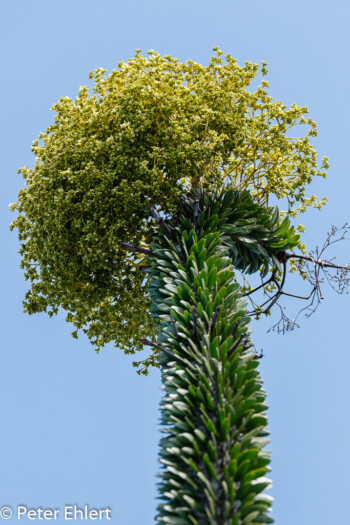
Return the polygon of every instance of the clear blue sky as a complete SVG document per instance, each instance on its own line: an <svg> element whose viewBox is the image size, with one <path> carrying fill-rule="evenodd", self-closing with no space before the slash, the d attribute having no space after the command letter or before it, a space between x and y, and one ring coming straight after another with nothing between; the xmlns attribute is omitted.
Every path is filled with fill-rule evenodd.
<svg viewBox="0 0 350 525"><path fill-rule="evenodd" d="M350 3L344 0L295 0L289 3L278 0L205 0L149 1L87 0L2 0L0 8L1 91L1 226L2 252L1 263L0 505L58 508L70 504L112 508L113 523L123 525L152 525L155 511L160 383L158 370L146 378L137 376L128 358L110 345L97 356L84 337L74 341L62 314L51 320L43 315L29 317L22 313L21 303L26 287L19 265L17 237L7 229L12 218L7 205L15 200L22 181L16 174L18 167L34 163L29 145L54 117L49 108L62 96L75 96L80 85L86 84L89 70L102 66L111 72L117 62L128 59L136 48L150 49L207 64L213 44L236 57L239 63L267 61L272 95L288 104L307 105L320 131L314 143L321 156L329 155L331 164L328 180L315 183L311 190L320 196L327 194L330 202L322 213L313 211L303 217L310 246L321 242L331 224L341 225L350 218L349 152L350 90ZM261 368L267 392L271 438L274 515L277 525L349 524L349 497L348 480L350 468L349 310L350 298L327 290L320 310L309 320L302 319L302 328L284 337L265 333L270 323L263 320L255 328L254 342L265 350ZM339 258L345 262L350 259L350 242L339 248Z"/></svg>

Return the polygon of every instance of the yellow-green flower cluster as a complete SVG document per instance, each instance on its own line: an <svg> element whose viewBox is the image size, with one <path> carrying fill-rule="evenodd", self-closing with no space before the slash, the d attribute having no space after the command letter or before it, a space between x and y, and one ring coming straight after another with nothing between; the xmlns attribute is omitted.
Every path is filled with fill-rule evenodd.
<svg viewBox="0 0 350 525"><path fill-rule="evenodd" d="M306 108L295 106L289 108L268 96L266 80L254 90L249 87L257 75L266 75L266 66L247 63L241 68L229 54L223 59L221 51L215 48L216 54L206 67L191 61L183 63L170 56L162 56L152 51L145 57L138 52L127 63L120 63L109 76L100 68L90 75L94 82L93 94L82 86L76 99L62 98L53 107L56 119L32 146L36 158L34 168L21 168L26 183L13 207L19 214L12 224L18 228L21 244L22 266L31 285L25 300L25 308L30 313L46 311L52 316L61 306L68 312L67 318L78 329L83 329L97 348L110 341L129 352L142 348L139 337L155 335L149 312L149 299L139 267L140 260L119 246L118 241L149 245L156 228L149 209L151 205L170 215L177 210L180 198L198 187L208 189L248 189L257 201L265 203L270 195L285 199L292 215L310 206L320 206L320 201L306 195L306 187L316 175L324 176L328 160L318 169L315 152L308 139L316 134L315 122L305 119ZM309 126L305 136L294 138L287 133L297 125Z"/></svg>

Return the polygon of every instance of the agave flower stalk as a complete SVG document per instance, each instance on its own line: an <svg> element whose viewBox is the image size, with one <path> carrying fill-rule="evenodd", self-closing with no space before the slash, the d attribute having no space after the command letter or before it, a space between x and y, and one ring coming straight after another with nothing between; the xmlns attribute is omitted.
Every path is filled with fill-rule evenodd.
<svg viewBox="0 0 350 525"><path fill-rule="evenodd" d="M291 243L292 230L286 223L281 227L275 211L256 205L249 195L231 192L207 195L200 191L195 197L184 202L180 218L172 223L171 236L164 230L152 247L149 272L153 314L158 320L160 329L156 345L162 350L162 375L165 394L161 402L161 419L164 435L161 441L160 460L163 465L160 487L162 501L159 506L157 520L167 524L230 525L273 522L268 513L272 498L264 492L271 483L265 476L269 469L269 454L264 448L268 441L265 394L252 347L246 305L235 277L235 265L250 270L276 262L274 252Z"/></svg>

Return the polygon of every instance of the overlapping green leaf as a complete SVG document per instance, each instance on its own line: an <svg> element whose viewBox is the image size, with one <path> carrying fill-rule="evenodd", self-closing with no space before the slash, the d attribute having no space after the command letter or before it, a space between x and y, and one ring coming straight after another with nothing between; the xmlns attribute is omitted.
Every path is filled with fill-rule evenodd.
<svg viewBox="0 0 350 525"><path fill-rule="evenodd" d="M160 234L152 247L155 254L150 257L149 287L152 298L152 311L159 329L158 342L174 355L174 360L166 353L161 355L164 395L161 405L161 419L165 435L161 440L160 460L163 465L160 487L161 498L157 518L160 523L173 524L227 525L271 523L269 512L271 500L263 493L270 483L265 477L269 469L269 458L265 448L267 436L264 397L260 377L251 347L245 304L240 295L239 287L235 280L234 265L248 271L275 264L272 255L291 246L292 230L287 221L280 223L277 211L256 205L248 194L199 192L182 204L182 210L169 224L176 237L175 243ZM199 205L200 212L199 223L194 220L195 208Z"/></svg>

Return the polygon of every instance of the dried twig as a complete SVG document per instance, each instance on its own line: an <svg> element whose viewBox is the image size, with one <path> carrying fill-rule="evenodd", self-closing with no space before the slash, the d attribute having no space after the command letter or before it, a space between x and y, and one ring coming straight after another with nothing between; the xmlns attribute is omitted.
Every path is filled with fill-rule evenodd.
<svg viewBox="0 0 350 525"><path fill-rule="evenodd" d="M151 341L145 338L141 338L140 341L144 344L154 347L166 354L171 359L181 363L183 362L181 358L178 357L170 351L161 345L157 343Z"/></svg>
<svg viewBox="0 0 350 525"><path fill-rule="evenodd" d="M150 206L150 210L153 217L155 219L157 223L163 230L168 239L174 242L175 243L177 242L176 238L174 234L167 224L166 224L164 220L156 210L153 206Z"/></svg>
<svg viewBox="0 0 350 525"><path fill-rule="evenodd" d="M136 246L130 243L119 241L118 244L122 247L134 252L141 253L149 255L153 254L151 250L139 247Z"/></svg>
<svg viewBox="0 0 350 525"><path fill-rule="evenodd" d="M350 265L339 265L333 262L334 258L330 259L323 258L325 251L332 245L342 240L349 239L347 235L350 231L350 225L346 224L340 228L333 226L321 248L316 247L316 249L307 254L301 254L282 252L277 254L279 261L283 263L283 269L282 276L279 282L275 268L270 279L244 295L249 296L255 292L262 289L264 294L268 299L259 306L249 298L254 306L254 310L248 315L255 315L268 314L273 306L276 305L280 308L281 318L270 330L274 330L284 333L298 326L296 321L303 311L308 318L315 312L323 298L322 285L326 280L337 293L349 293L350 283ZM286 263L290 260L294 261L299 272L311 285L311 291L307 294L303 295L286 292L284 289L286 278ZM284 312L284 307L279 304L279 300L283 295L289 297L310 301L305 307L301 308L297 314L293 319L289 319ZM273 296L267 291L267 285L272 284L277 288L277 292ZM330 274L330 270L337 270L335 275Z"/></svg>

